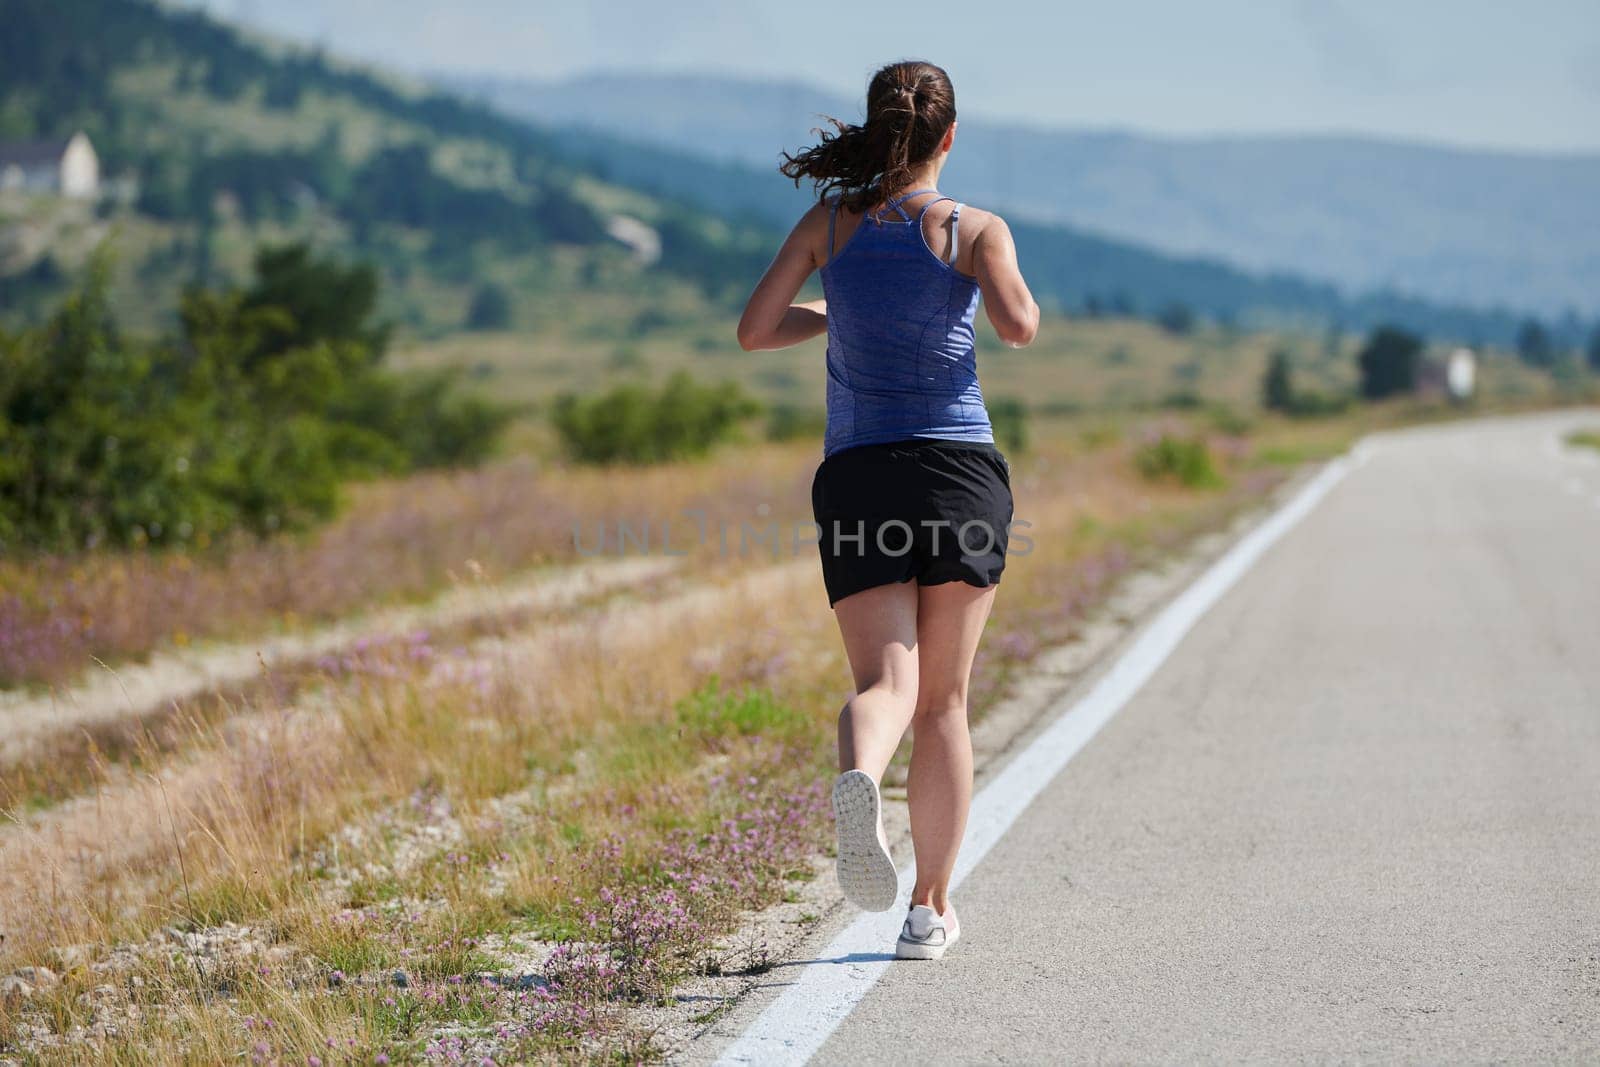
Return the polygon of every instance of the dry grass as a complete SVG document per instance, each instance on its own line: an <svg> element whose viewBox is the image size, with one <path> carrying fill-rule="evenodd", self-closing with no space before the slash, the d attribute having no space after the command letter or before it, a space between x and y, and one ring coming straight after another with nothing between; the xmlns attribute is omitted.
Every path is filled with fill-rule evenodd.
<svg viewBox="0 0 1600 1067"><path fill-rule="evenodd" d="M515 459L479 471L424 475L358 488L347 514L316 535L168 553L94 553L0 562L0 683L65 683L99 659L110 664L146 656L155 649L270 632L289 632L376 606L418 600L464 577L469 565L496 579L536 566L572 561L593 548L600 519L628 519L635 528L671 526L675 551L687 542L694 525L684 512L698 509L712 522L752 521L762 506L795 510L808 491L815 446L799 443L726 454L719 463L676 463L624 474Z"/></svg>
<svg viewBox="0 0 1600 1067"><path fill-rule="evenodd" d="M402 641L354 658L284 694L265 689L224 717L192 715L177 755L154 752L140 771L109 769L101 794L30 815L0 834L1 971L26 963L70 963L59 987L0 1010L0 1041L73 1059L165 1063L240 1058L430 1058L490 1046L508 1056L648 1054L625 1009L695 968L759 965L759 960L706 959L739 910L775 899L823 829L820 788L831 756L831 720L848 691L848 675L812 557L728 566L707 551L685 561L697 583L657 603L600 603L576 619L481 634L457 647ZM1033 553L1013 557L979 666L973 712L980 713L1043 645L1065 639L1129 566L1227 518L1276 476L1242 439L1211 435L1231 487L1210 493L1142 482L1128 458L1140 432L1062 422L1012 465L1018 517L1032 522ZM809 449L764 447L724 464L632 475L574 474L568 492L610 515L747 482L745 501L773 499L765 519L806 516L799 492L814 465ZM647 914L622 913L606 896L616 886L646 887ZM530 986L481 981L482 974L543 976ZM549 958L558 941L576 956Z"/></svg>

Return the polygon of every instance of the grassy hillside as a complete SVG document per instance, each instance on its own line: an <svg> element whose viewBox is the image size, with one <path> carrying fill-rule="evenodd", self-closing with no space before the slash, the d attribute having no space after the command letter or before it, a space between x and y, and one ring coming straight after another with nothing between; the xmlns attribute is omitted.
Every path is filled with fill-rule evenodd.
<svg viewBox="0 0 1600 1067"><path fill-rule="evenodd" d="M254 41L201 15L166 10L139 0L0 0L0 137L59 137L81 127L91 135L116 195L94 210L45 198L7 197L0 205L0 293L11 316L36 314L57 280L73 271L96 240L112 235L123 259L119 307L168 310L183 283L240 279L257 244L295 235L382 265L392 316L421 332L459 327L478 290L492 282L527 292L636 291L676 285L716 298L763 263L767 241L663 198L645 196L599 179L592 168L570 162L543 134L480 107L340 64L321 55ZM642 219L660 234L660 256L647 270L607 229L620 212Z"/></svg>

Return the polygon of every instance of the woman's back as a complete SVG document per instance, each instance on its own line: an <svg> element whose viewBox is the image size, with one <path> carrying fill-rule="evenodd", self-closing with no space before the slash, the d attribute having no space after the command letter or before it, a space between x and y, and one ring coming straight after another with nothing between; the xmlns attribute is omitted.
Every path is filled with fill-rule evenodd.
<svg viewBox="0 0 1600 1067"><path fill-rule="evenodd" d="M882 210L842 219L837 198L829 205L829 257L820 272L828 309L826 454L861 445L917 438L993 442L993 436L977 377L973 325L979 299L978 280L954 268L960 257L960 205L930 189L917 189L892 198ZM946 219L946 255L941 257L930 244L923 222L930 206L947 202L953 204Z"/></svg>

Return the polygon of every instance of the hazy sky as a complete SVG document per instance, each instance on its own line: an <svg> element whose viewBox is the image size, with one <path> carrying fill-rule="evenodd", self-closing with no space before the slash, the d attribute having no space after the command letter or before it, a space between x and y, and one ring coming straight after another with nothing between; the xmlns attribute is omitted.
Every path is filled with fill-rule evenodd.
<svg viewBox="0 0 1600 1067"><path fill-rule="evenodd" d="M584 2L580 0L188 0L297 39L320 41L331 50L413 70L447 70L555 78L595 69L716 71L807 81L858 97L872 68L892 58L931 58L951 71L964 112L1052 125L1111 126L1177 134L1342 131L1541 151L1600 151L1600 0L1118 0L999 3L941 0L895 5L900 22L860 21L862 10L890 11L843 0L776 3L758 0Z"/></svg>

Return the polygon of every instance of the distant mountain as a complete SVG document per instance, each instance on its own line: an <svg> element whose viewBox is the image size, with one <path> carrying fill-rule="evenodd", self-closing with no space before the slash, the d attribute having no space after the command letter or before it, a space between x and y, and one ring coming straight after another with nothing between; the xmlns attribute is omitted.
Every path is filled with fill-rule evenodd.
<svg viewBox="0 0 1600 1067"><path fill-rule="evenodd" d="M1186 309L1246 327L1363 330L1385 323L1400 324L1435 338L1510 346L1524 318L1505 309L1465 307L1378 290L1349 296L1332 283L1287 272L1253 272L1229 265L1214 257L1175 256L1057 223L1034 223L1013 216L1010 221L1024 268L1042 304L1062 311L1157 316ZM739 232L771 232L771 246L814 198L808 186L798 190L765 167L707 157L581 126L551 127L540 125L541 133L571 161L617 185L684 202L734 223ZM1573 347L1589 327L1580 320L1566 318L1549 326L1558 345Z"/></svg>
<svg viewBox="0 0 1600 1067"><path fill-rule="evenodd" d="M944 183L961 196L1019 219L1063 223L1179 255L1216 257L1253 271L1287 271L1335 282L1349 292L1394 289L1428 299L1484 307L1507 306L1552 315L1573 307L1586 316L1600 311L1600 156L1562 157L1487 152L1339 136L1170 139L1125 133L1031 128L965 116ZM862 104L798 82L772 83L690 75L600 74L559 82L453 77L448 83L483 97L505 111L549 123L574 123L716 159L771 168L780 150L809 143L823 113L858 121Z"/></svg>

